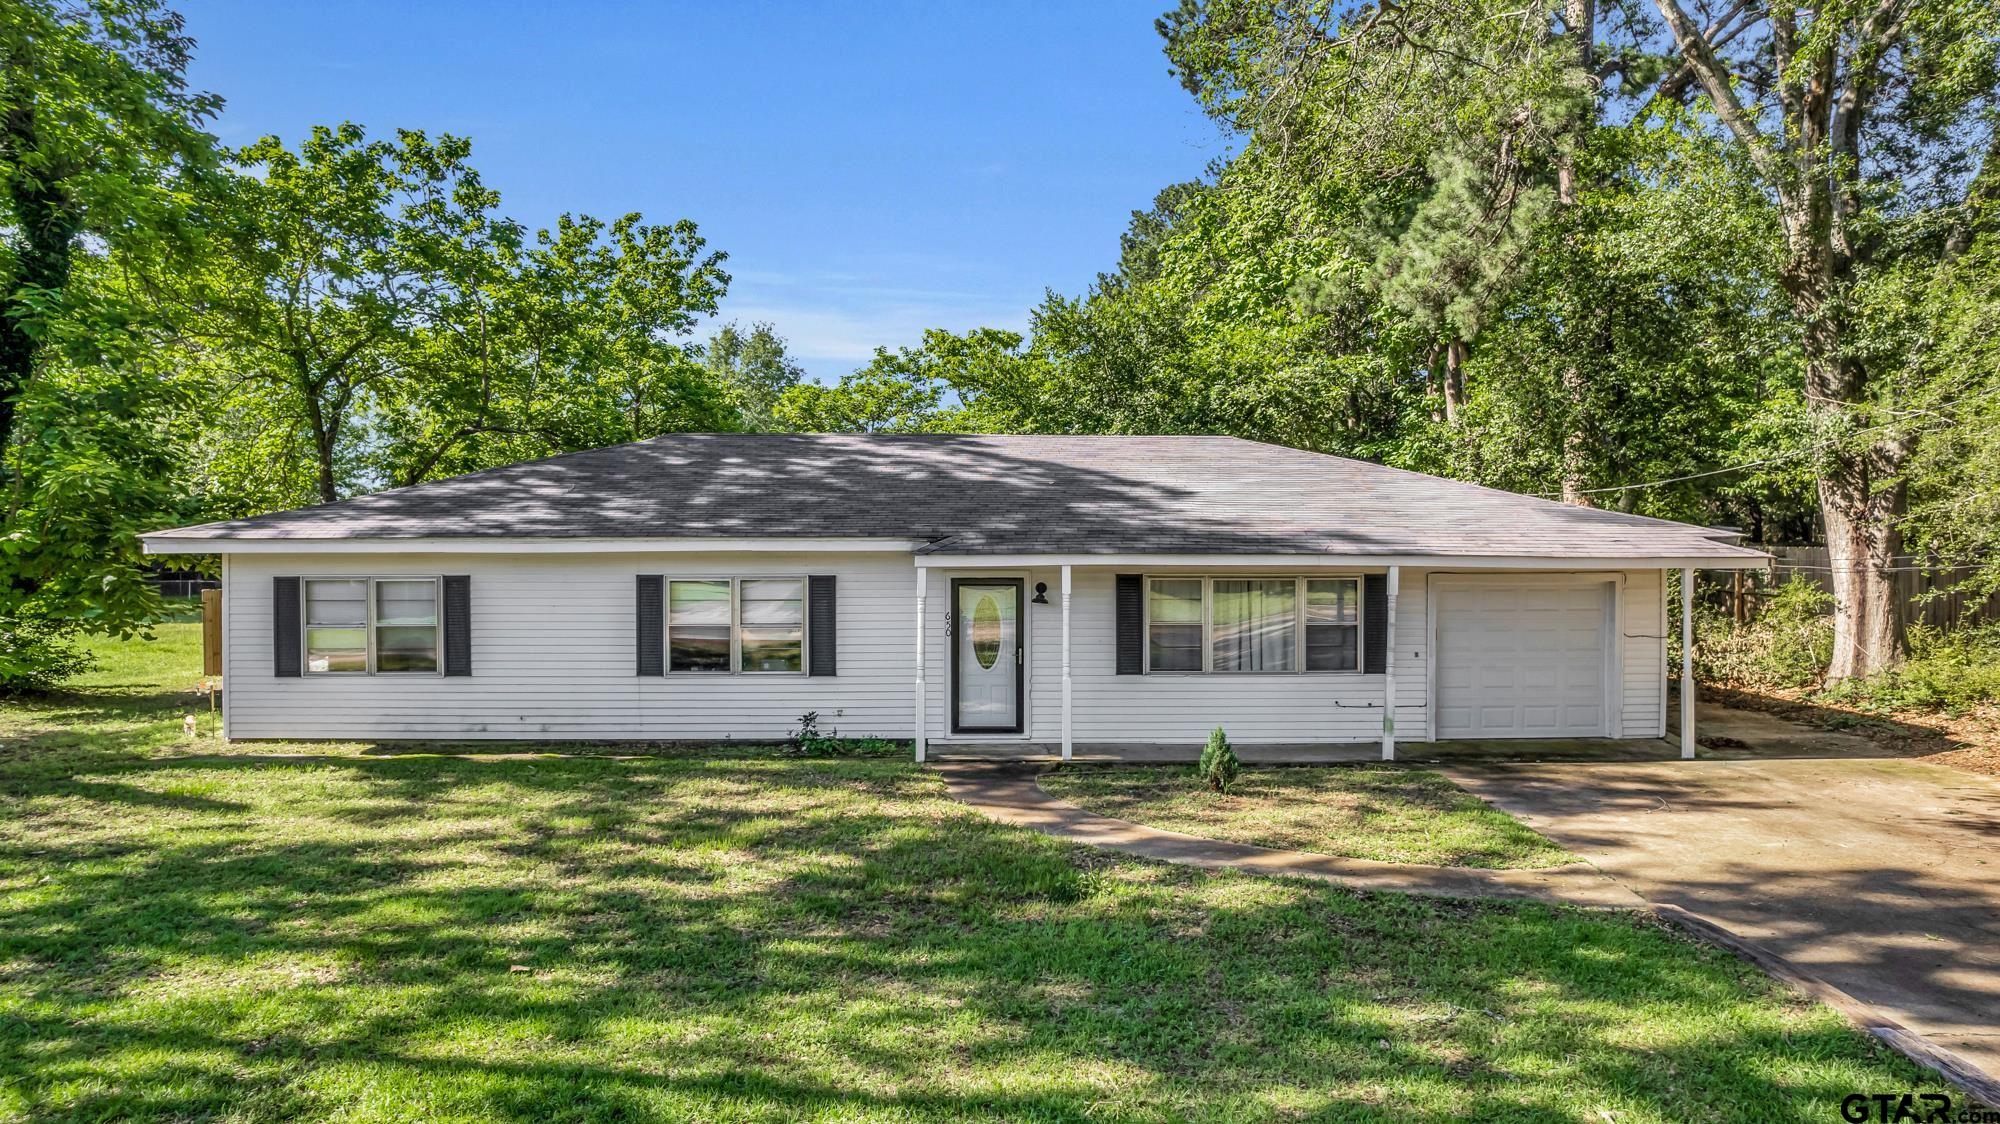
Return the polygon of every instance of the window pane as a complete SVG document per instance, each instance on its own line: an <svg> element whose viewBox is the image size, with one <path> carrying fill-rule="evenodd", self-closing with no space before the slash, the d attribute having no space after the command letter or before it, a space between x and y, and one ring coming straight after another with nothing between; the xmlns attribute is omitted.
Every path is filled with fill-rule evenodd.
<svg viewBox="0 0 2000 1124"><path fill-rule="evenodd" d="M320 580L304 581L306 623L305 634L307 671L317 673L366 672L367 582L358 580Z"/></svg>
<svg viewBox="0 0 2000 1124"><path fill-rule="evenodd" d="M428 580L384 580L376 582L377 608L377 625L436 625L436 595L435 582Z"/></svg>
<svg viewBox="0 0 2000 1124"><path fill-rule="evenodd" d="M1358 629L1354 626L1309 625L1307 632L1307 669L1314 671L1350 671L1358 669Z"/></svg>
<svg viewBox="0 0 2000 1124"><path fill-rule="evenodd" d="M746 579L739 583L742 619L740 670L747 672L798 672L804 669L804 582L797 579Z"/></svg>
<svg viewBox="0 0 2000 1124"><path fill-rule="evenodd" d="M669 668L675 671L727 671L729 667L731 620L730 583L726 581L674 581L669 583L668 627L669 633Z"/></svg>
<svg viewBox="0 0 2000 1124"><path fill-rule="evenodd" d="M1313 671L1352 671L1358 668L1359 583L1353 579L1312 579L1307 581L1306 668Z"/></svg>
<svg viewBox="0 0 2000 1124"><path fill-rule="evenodd" d="M1287 672L1296 668L1296 581L1288 579L1218 579L1212 583L1214 602L1211 609L1213 624L1213 670L1220 672Z"/></svg>
<svg viewBox="0 0 2000 1124"><path fill-rule="evenodd" d="M1148 605L1149 623L1149 669L1155 671L1200 671L1202 667L1202 580L1198 578L1153 579L1150 584Z"/></svg>
<svg viewBox="0 0 2000 1124"><path fill-rule="evenodd" d="M375 583L376 598L375 665L378 672L434 672L438 670L437 585L431 580L382 580Z"/></svg>
<svg viewBox="0 0 2000 1124"><path fill-rule="evenodd" d="M1338 579L1311 579L1307 581L1307 619L1309 623L1358 624L1358 582L1354 579Z"/></svg>

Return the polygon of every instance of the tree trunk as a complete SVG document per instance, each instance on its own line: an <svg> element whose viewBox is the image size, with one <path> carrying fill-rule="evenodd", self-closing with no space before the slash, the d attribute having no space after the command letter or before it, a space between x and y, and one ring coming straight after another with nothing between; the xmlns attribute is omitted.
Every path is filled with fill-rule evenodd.
<svg viewBox="0 0 2000 1124"><path fill-rule="evenodd" d="M1446 344L1443 384L1446 423L1454 426L1458 425L1465 398L1463 367L1467 357L1467 344L1455 335Z"/></svg>
<svg viewBox="0 0 2000 1124"><path fill-rule="evenodd" d="M1903 548L1900 524L1907 508L1907 492L1899 474L1911 450L1909 437L1873 440L1861 448L1839 446L1826 453L1817 475L1817 490L1830 561L1830 577L1835 599L1834 652L1826 675L1829 681L1870 676L1899 664L1907 647L1902 608L1894 573ZM1787 284L1796 314L1803 325L1808 410L1821 422L1818 432L1838 434L1850 426L1866 385L1866 372L1854 358L1841 356L1841 332L1828 296L1832 289L1830 260L1796 246Z"/></svg>
<svg viewBox="0 0 2000 1124"><path fill-rule="evenodd" d="M1584 467L1587 438L1583 428L1586 414L1587 379L1572 353L1561 374L1561 384L1571 407L1570 420L1563 433L1560 471L1562 502L1577 506L1594 506L1585 489ZM1564 15L1568 35L1575 51L1574 61L1586 81L1594 81L1594 0L1565 0ZM1578 202L1578 185L1573 151L1563 150L1557 157L1557 192L1559 209L1567 210ZM1581 144L1585 132L1595 124L1595 113L1588 119L1577 122L1575 141Z"/></svg>
<svg viewBox="0 0 2000 1124"><path fill-rule="evenodd" d="M316 467L316 485L320 502L331 503L340 500L334 469L338 421L328 421L326 410L315 392L308 388L305 395L307 418L313 439Z"/></svg>
<svg viewBox="0 0 2000 1124"><path fill-rule="evenodd" d="M1561 379L1563 388L1571 406L1570 420L1563 433L1560 470L1562 502L1576 506L1588 507L1595 506L1586 491L1584 470L1587 439L1584 432L1586 381L1579 367L1572 361L1565 366Z"/></svg>
<svg viewBox="0 0 2000 1124"><path fill-rule="evenodd" d="M1830 682L1885 672L1900 661L1907 640L1895 572L1901 550L1901 536L1896 519L1904 505L1901 484L1870 489L1868 465L1878 451L1859 456L1841 455L1839 467L1829 466L1821 475L1818 488L1830 560L1830 576L1836 603L1833 656L1826 675Z"/></svg>

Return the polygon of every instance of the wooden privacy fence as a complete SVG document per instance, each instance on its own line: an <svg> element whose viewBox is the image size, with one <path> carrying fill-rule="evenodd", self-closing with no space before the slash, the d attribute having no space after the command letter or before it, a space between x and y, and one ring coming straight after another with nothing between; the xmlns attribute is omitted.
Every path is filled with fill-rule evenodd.
<svg viewBox="0 0 2000 1124"><path fill-rule="evenodd" d="M1831 552L1827 546L1752 545L1773 555L1774 563L1769 573L1755 571L1709 575L1704 592L1706 600L1730 612L1738 621L1754 618L1772 592L1797 574L1830 594L1832 590ZM1984 597L1963 593L1954 588L1973 573L1970 567L1925 568L1914 557L1893 575L1906 605L1906 620L1941 629L2000 620L2000 594Z"/></svg>

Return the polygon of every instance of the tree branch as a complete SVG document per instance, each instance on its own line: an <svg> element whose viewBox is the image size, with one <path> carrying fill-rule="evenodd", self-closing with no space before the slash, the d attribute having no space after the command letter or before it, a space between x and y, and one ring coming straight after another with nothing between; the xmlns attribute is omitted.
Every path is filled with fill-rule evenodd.
<svg viewBox="0 0 2000 1124"><path fill-rule="evenodd" d="M1716 55L1713 47L1676 0L1654 0L1671 30L1687 64L1691 66L1714 106L1718 118L1746 148L1753 162L1775 189L1783 192L1788 180L1775 154L1737 96L1729 80L1728 72Z"/></svg>

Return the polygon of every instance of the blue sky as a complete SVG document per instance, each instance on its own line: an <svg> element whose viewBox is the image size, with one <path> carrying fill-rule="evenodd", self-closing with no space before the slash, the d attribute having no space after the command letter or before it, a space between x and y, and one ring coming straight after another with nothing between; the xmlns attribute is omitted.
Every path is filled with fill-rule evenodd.
<svg viewBox="0 0 2000 1124"><path fill-rule="evenodd" d="M184 1L179 5L199 45L192 81L229 101L216 130L231 145L271 132L293 141L311 124L353 120L379 134L404 126L471 136L475 162L511 217L543 226L562 210L696 220L712 247L728 252L734 281L721 317L774 323L813 377L830 380L865 361L874 346L914 344L924 328L1022 327L1045 287L1075 293L1115 260L1117 233L1162 185L1197 176L1227 141L1170 77L1152 22L1170 1L817 4L718 0L704 4Z"/></svg>

